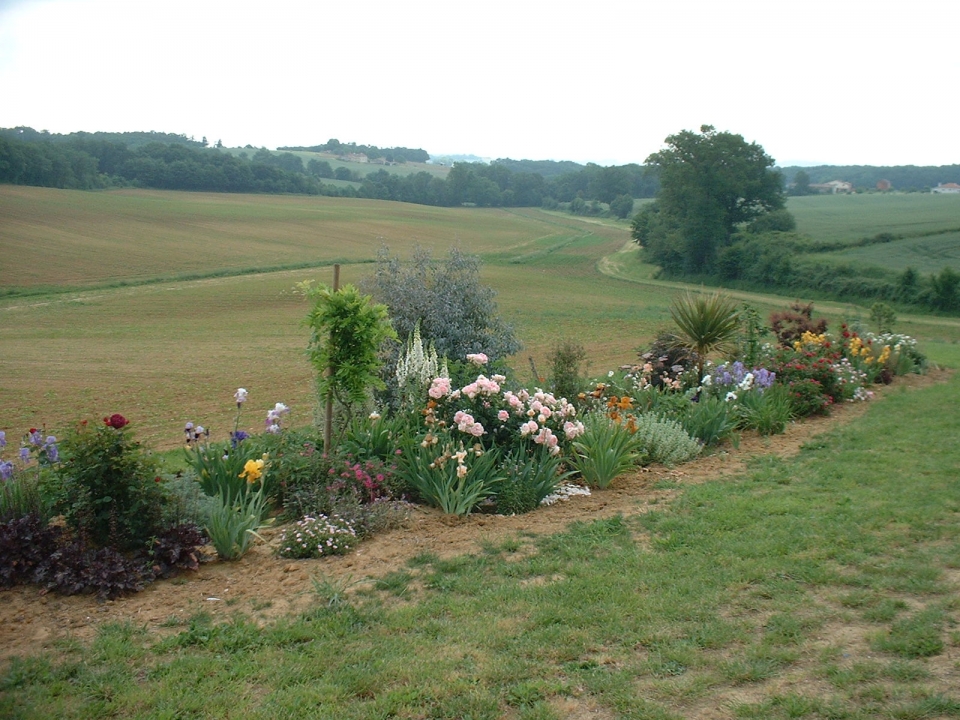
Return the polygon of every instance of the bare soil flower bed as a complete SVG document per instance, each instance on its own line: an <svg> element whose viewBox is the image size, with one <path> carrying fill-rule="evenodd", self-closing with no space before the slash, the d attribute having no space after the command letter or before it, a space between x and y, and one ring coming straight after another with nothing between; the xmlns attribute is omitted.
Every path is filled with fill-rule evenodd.
<svg viewBox="0 0 960 720"><path fill-rule="evenodd" d="M261 532L265 540L236 562L217 561L212 553L197 571L153 583L142 592L103 603L94 597L45 595L35 586L20 586L0 593L0 662L46 649L56 640L69 637L88 641L102 623L132 622L154 633L176 633L182 621L202 611L223 621L241 612L262 623L305 608L314 602L313 580L349 583L355 588L402 567L407 560L424 552L449 557L478 551L485 542L495 543L521 535L544 535L560 531L573 522L640 513L673 497L677 489L656 489L666 479L679 486L719 479L742 471L750 457L768 454L790 457L812 438L863 415L870 402L836 406L829 417L813 417L791 424L784 435L764 437L745 432L737 448L728 446L677 468L651 467L619 477L608 489L577 497L518 516L474 514L462 518L446 515L435 509L417 506L404 526L366 540L348 555L296 561L277 557L274 547L281 529L274 528ZM934 370L923 376L911 375L898 378L892 387L878 386L874 402L883 402L884 396L903 387L923 386L947 380L948 371Z"/></svg>

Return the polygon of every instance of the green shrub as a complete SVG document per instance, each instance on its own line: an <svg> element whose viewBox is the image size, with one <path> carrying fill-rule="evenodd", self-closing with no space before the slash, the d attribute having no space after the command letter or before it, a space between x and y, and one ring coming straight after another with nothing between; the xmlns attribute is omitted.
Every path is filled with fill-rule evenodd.
<svg viewBox="0 0 960 720"><path fill-rule="evenodd" d="M636 440L641 464L658 463L669 466L681 464L690 460L697 456L702 448L701 444L691 437L679 422L651 414L644 414L634 419L634 436Z"/></svg>
<svg viewBox="0 0 960 720"><path fill-rule="evenodd" d="M347 429L344 439L340 446L340 451L360 459L375 458L386 461L393 461L402 439L411 429L410 414L405 414L395 417L385 417L375 413L370 416L362 418L355 418ZM426 397L425 391L422 397Z"/></svg>
<svg viewBox="0 0 960 720"><path fill-rule="evenodd" d="M52 490L56 509L81 538L98 546L113 546L121 550L142 548L160 529L164 497L156 471L155 461L133 438L126 420L119 415L114 415L95 427L82 423L62 444L63 461L57 468Z"/></svg>
<svg viewBox="0 0 960 720"><path fill-rule="evenodd" d="M551 370L550 374L552 394L558 398L567 398L570 402L575 402L579 394L586 386L582 371L582 365L586 358L586 352L582 344L569 340L564 340L555 345L548 357Z"/></svg>
<svg viewBox="0 0 960 720"><path fill-rule="evenodd" d="M184 524L193 524L202 526L205 522L210 510L216 503L216 498L206 494L193 471L188 470L171 476L166 476L162 478L161 486L166 496L162 513L162 526L169 527Z"/></svg>
<svg viewBox="0 0 960 720"><path fill-rule="evenodd" d="M585 431L573 443L574 452L570 458L570 464L581 476L586 483L592 487L605 488L619 475L633 467L640 458L638 440L626 426L612 420L601 412L594 412L585 416L584 423Z"/></svg>
<svg viewBox="0 0 960 720"><path fill-rule="evenodd" d="M810 378L804 378L789 382L786 386L790 397L794 417L805 417L817 414L828 414L832 399L823 393L823 387L817 380Z"/></svg>

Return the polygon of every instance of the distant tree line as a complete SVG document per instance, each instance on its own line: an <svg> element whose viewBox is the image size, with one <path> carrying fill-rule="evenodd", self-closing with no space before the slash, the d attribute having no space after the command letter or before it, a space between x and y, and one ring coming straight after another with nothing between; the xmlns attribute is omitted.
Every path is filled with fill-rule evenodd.
<svg viewBox="0 0 960 720"><path fill-rule="evenodd" d="M784 167L781 172L789 180L788 192L793 195L811 194L817 192L808 188L809 184L822 184L836 179L851 183L856 190L874 190L881 179L890 182L893 190L902 191L926 191L941 183L954 182L960 183L960 165L930 166L846 166Z"/></svg>
<svg viewBox="0 0 960 720"><path fill-rule="evenodd" d="M541 206L564 209L580 215L611 213L624 219L632 213L634 197L651 197L658 187L657 178L640 165L604 167L591 164L553 163L566 169L577 169L547 178L539 171L551 167L544 162L503 160L492 163L455 163L445 179L424 171L404 176L381 169L361 177L356 170L341 166L334 169L328 161L313 157L305 165L301 157L289 151L272 152L264 148L234 155L189 138L158 133L77 133L62 135L38 132L28 128L0 129L0 182L74 189L88 189L123 186L217 192L292 193L372 198L439 206L520 207ZM322 181L332 179L350 181L356 185L338 186ZM369 147L350 144L349 149Z"/></svg>
<svg viewBox="0 0 960 720"><path fill-rule="evenodd" d="M415 162L426 163L430 158L429 154L421 148L409 148L401 147L385 148L369 145L359 145L353 142L343 143L336 139L330 139L326 144L311 146L292 146L278 147L279 151L295 151L326 152L339 155L356 154L363 154L372 160L383 158L387 162L401 163L406 162Z"/></svg>

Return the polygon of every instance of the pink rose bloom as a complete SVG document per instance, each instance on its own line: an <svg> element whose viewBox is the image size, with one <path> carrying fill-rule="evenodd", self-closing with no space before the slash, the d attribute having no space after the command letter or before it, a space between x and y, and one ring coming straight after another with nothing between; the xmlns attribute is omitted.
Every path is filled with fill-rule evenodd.
<svg viewBox="0 0 960 720"><path fill-rule="evenodd" d="M498 419L502 422L506 422L509 418L509 413L505 410L500 410L498 413Z"/></svg>
<svg viewBox="0 0 960 720"><path fill-rule="evenodd" d="M475 437L478 437L484 434L485 431L481 423L474 423L469 427L468 432Z"/></svg>
<svg viewBox="0 0 960 720"><path fill-rule="evenodd" d="M427 394L433 399L439 399L450 392L450 379L439 377L433 380Z"/></svg>
<svg viewBox="0 0 960 720"><path fill-rule="evenodd" d="M477 353L473 354L466 354L466 360L475 364L479 365L483 365L487 364L488 360L488 356L483 353Z"/></svg>

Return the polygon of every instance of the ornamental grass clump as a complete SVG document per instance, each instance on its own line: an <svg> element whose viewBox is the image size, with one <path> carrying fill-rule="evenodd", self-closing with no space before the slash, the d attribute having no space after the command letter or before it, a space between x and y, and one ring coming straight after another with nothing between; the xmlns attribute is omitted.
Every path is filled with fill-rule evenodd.
<svg viewBox="0 0 960 720"><path fill-rule="evenodd" d="M326 516L321 514L316 517L305 517L283 531L277 552L280 557L296 559L317 558L324 556L345 554L357 544L358 536L352 524L338 515Z"/></svg>
<svg viewBox="0 0 960 720"><path fill-rule="evenodd" d="M569 458L570 464L590 487L605 488L618 476L635 466L640 457L639 442L627 423L620 423L601 412L592 412L585 417L583 433L573 443L574 451Z"/></svg>

